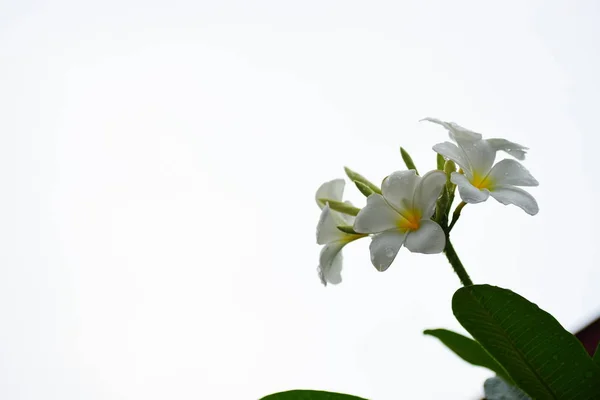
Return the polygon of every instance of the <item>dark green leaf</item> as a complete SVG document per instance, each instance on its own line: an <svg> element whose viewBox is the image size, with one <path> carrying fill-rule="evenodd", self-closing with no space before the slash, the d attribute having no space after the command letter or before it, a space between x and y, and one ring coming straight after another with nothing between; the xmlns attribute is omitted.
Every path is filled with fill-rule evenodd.
<svg viewBox="0 0 600 400"><path fill-rule="evenodd" d="M461 358L472 365L484 367L489 369L505 379L511 381L508 375L502 366L488 354L482 346L472 339L451 331L444 329L436 329L434 330L425 330L424 334L433 336L437 338L452 351Z"/></svg>
<svg viewBox="0 0 600 400"><path fill-rule="evenodd" d="M310 390L294 390L272 394L262 398L261 400L366 400L360 397L349 395L337 393L320 391Z"/></svg>
<svg viewBox="0 0 600 400"><path fill-rule="evenodd" d="M600 366L600 341L598 344L595 352L593 358L596 363L596 364Z"/></svg>
<svg viewBox="0 0 600 400"><path fill-rule="evenodd" d="M487 285L475 285L461 288L453 295L452 304L454 314L463 327L502 365L519 388L535 399L585 400L600 399L600 366L596 365L578 340L561 326L552 316L521 296L509 290Z"/></svg>
<svg viewBox="0 0 600 400"><path fill-rule="evenodd" d="M532 399L519 389L509 384L497 376L486 380L484 384L484 391L486 400L530 400Z"/></svg>

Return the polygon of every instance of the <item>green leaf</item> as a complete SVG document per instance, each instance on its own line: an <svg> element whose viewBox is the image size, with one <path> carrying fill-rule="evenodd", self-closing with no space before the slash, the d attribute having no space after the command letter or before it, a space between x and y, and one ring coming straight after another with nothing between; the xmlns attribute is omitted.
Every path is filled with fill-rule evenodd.
<svg viewBox="0 0 600 400"><path fill-rule="evenodd" d="M309 390L294 390L272 394L262 398L261 400L367 400L360 397L349 395L337 393L321 391Z"/></svg>
<svg viewBox="0 0 600 400"><path fill-rule="evenodd" d="M368 187L374 192L380 194L382 193L380 188L376 185L371 182L361 175L353 171L347 167L343 167L346 173L350 180L354 182L360 182L367 186Z"/></svg>
<svg viewBox="0 0 600 400"><path fill-rule="evenodd" d="M463 327L502 365L519 388L535 399L554 399L567 400L600 399L600 366L596 365L579 341L562 327L555 318L521 296L509 290L487 285L474 285L461 288L453 295L452 306L454 314Z"/></svg>
<svg viewBox="0 0 600 400"><path fill-rule="evenodd" d="M436 329L432 330L425 330L424 334L433 336L438 339L458 356L467 362L473 365L487 368L494 372L499 376L511 382L511 380L504 368L492 357L488 354L482 346L474 340L452 331L444 329Z"/></svg>
<svg viewBox="0 0 600 400"><path fill-rule="evenodd" d="M519 389L509 384L502 379L498 377L494 377L486 380L484 384L484 391L486 400L530 400L532 399Z"/></svg>
<svg viewBox="0 0 600 400"><path fill-rule="evenodd" d="M596 350L594 354L593 359L596 363L596 364L600 366L600 341L597 346Z"/></svg>
<svg viewBox="0 0 600 400"><path fill-rule="evenodd" d="M411 157L407 151L404 148L400 147L401 156L408 170L415 170L416 174L419 175L418 171Z"/></svg>

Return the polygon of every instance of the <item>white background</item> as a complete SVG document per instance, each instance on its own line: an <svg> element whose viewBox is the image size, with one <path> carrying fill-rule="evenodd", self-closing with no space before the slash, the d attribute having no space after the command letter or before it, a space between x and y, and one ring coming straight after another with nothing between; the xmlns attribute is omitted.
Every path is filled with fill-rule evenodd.
<svg viewBox="0 0 600 400"><path fill-rule="evenodd" d="M316 388L352 393L374 399L476 399L489 372L468 366L421 330L440 326L463 331L451 314L450 297L460 284L442 255L418 256L403 249L390 269L380 274L370 265L367 239L347 246L342 284L325 288L318 281L315 230L319 212L312 196L321 182L342 176L345 164L376 181L403 167L397 147L406 146L422 171L435 167L432 145L448 138L441 127L417 121L426 115L455 121L488 137L504 137L532 148L525 165L541 183L532 190L542 209L536 217L492 201L466 208L454 232L454 243L474 281L512 288L555 315L566 328L575 331L600 314L598 251L598 106L600 55L597 1L531 2L393 1L379 2L319 1L149 1L1 1L0 11L0 399L256 399L271 392L295 388ZM349 185L348 198L362 206L364 198Z"/></svg>

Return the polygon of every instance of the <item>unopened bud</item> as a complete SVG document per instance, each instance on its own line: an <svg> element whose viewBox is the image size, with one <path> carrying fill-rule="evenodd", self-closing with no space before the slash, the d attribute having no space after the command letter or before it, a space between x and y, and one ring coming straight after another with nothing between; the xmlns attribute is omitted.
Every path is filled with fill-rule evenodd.
<svg viewBox="0 0 600 400"><path fill-rule="evenodd" d="M416 174L419 175L416 167L412 159L408 153L404 148L400 147L400 150L401 156L408 170L415 170Z"/></svg>
<svg viewBox="0 0 600 400"><path fill-rule="evenodd" d="M371 182L361 175L351 170L347 167L343 167L346 173L350 180L354 182L360 182L367 186L374 192L380 194L382 193L380 188Z"/></svg>
<svg viewBox="0 0 600 400"><path fill-rule="evenodd" d="M444 167L444 171L449 179L452 172L456 172L456 164L451 160L447 160L445 163Z"/></svg>
<svg viewBox="0 0 600 400"><path fill-rule="evenodd" d="M361 182L357 181L354 182L359 191L365 196L368 197L375 192L368 187L368 186Z"/></svg>
<svg viewBox="0 0 600 400"><path fill-rule="evenodd" d="M356 216L360 210L360 209L351 205L350 204L333 200L324 198L318 199L325 204L329 204L330 209L346 214L353 216Z"/></svg>
<svg viewBox="0 0 600 400"><path fill-rule="evenodd" d="M445 161L443 156L439 154L437 154L437 169L443 171L444 169L444 167Z"/></svg>
<svg viewBox="0 0 600 400"><path fill-rule="evenodd" d="M341 226L337 226L338 230L339 230L345 233L352 234L358 234L353 228L352 226L348 226L345 225Z"/></svg>

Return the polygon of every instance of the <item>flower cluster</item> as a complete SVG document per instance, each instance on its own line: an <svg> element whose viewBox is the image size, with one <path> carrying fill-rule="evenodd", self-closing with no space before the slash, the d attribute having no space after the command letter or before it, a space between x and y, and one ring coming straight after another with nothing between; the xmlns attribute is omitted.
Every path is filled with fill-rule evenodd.
<svg viewBox="0 0 600 400"><path fill-rule="evenodd" d="M324 183L316 192L316 202L322 211L317 228L317 243L324 246L320 253L318 271L322 284L337 284L341 282L342 259L341 250L347 243L371 235L370 253L372 263L377 270L384 271L391 265L401 247L405 247L412 252L426 254L436 254L446 250L449 234L465 205L483 202L490 196L502 204L514 204L532 216L538 213L537 200L518 186L537 186L538 182L521 163L512 159L503 159L495 163L497 152L502 151L519 160L524 160L527 148L504 139L483 139L482 135L464 128L457 124L426 117L425 120L440 125L448 131L451 142L438 143L432 148L438 155L438 169L419 175L409 155L401 148L402 154L408 170L393 172L384 179L380 188L362 176L346 168L347 176L367 198L365 208L359 209L343 199L345 180L337 179ZM456 208L450 225L448 221L456 187L462 201Z"/></svg>

